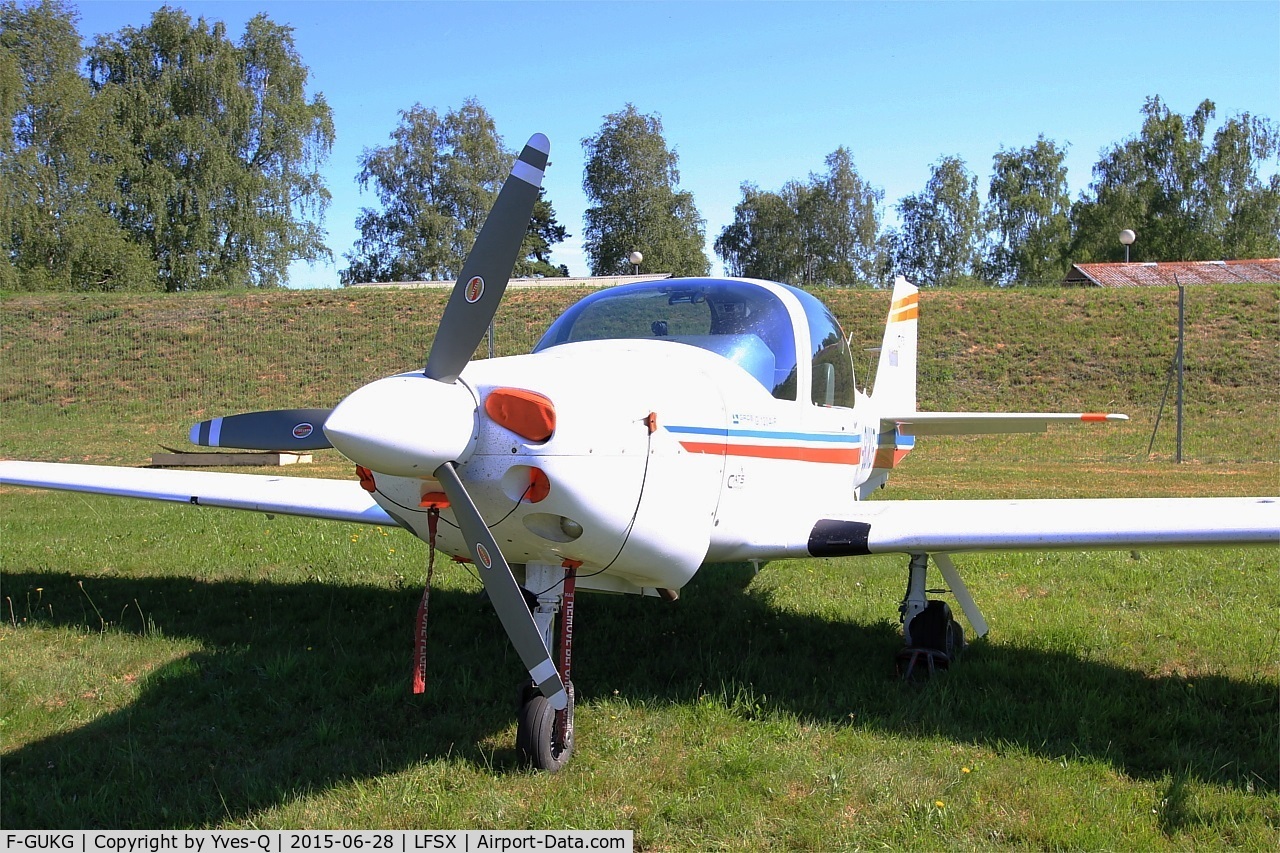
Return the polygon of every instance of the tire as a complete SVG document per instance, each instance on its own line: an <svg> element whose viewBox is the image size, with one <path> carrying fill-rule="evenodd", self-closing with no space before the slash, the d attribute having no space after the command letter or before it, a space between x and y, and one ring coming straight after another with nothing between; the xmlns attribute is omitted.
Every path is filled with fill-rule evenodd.
<svg viewBox="0 0 1280 853"><path fill-rule="evenodd" d="M958 661L962 653L966 647L963 628L956 620L952 619L949 624L949 644L948 653L953 662Z"/></svg>
<svg viewBox="0 0 1280 853"><path fill-rule="evenodd" d="M925 609L912 620L909 627L910 638L909 643L911 647L930 649L950 655L949 647L953 638L950 631L950 625L954 624L948 605L941 600L930 600Z"/></svg>
<svg viewBox="0 0 1280 853"><path fill-rule="evenodd" d="M518 717L516 743L517 752L521 762L540 770L548 772L556 772L566 764L572 755L574 746L573 715L574 702L572 684L566 684L569 702L565 712L568 716L564 743L559 742L556 730L556 712L540 692L530 695L521 706Z"/></svg>

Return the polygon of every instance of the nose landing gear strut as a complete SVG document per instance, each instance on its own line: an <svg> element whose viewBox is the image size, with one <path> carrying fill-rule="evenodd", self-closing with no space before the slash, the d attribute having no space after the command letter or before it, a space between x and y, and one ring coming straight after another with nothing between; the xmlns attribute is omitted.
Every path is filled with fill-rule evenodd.
<svg viewBox="0 0 1280 853"><path fill-rule="evenodd" d="M522 685L517 722L516 750L521 761L539 770L555 772L567 763L574 749L574 689L570 679L572 656L574 609L574 596L577 564L571 560L559 566L537 563L526 564L524 587L536 601L533 609L534 619L549 650L553 650L560 676L564 683L569 702L564 710L556 711L533 682ZM557 613L559 626L558 637L554 631Z"/></svg>

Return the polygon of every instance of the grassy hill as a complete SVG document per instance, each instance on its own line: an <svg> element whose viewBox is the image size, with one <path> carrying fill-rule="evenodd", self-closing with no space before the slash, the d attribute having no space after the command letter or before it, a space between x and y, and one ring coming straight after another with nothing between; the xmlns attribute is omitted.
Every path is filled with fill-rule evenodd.
<svg viewBox="0 0 1280 853"><path fill-rule="evenodd" d="M336 290L127 296L12 295L0 301L0 456L141 464L161 445L184 446L188 425L201 418L259 408L332 405L360 383L423 363L448 293L434 290ZM943 471L972 458L1144 464L1176 344L1176 291L1164 290L1050 289L1046 290L926 291L922 297L919 406L937 410L1108 410L1129 413L1131 422L1116 428L1054 431L1048 437L934 440L928 454ZM1276 463L1280 439L1280 290L1270 286L1190 287L1188 301L1185 456L1198 463ZM495 323L495 353L503 355L528 352L551 320L585 292L549 288L510 291ZM889 296L883 291L830 290L821 292L853 340L859 380L866 383L875 371L867 348L879 345ZM1172 395L1152 453L1165 460L1174 452ZM921 472L918 453L902 473Z"/></svg>

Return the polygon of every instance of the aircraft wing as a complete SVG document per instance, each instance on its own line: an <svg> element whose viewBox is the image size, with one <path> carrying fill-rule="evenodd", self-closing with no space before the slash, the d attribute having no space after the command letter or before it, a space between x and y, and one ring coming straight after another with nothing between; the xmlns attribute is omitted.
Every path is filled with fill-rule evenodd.
<svg viewBox="0 0 1280 853"><path fill-rule="evenodd" d="M913 436L1044 432L1051 423L1077 423L1127 421L1128 415L1109 413L991 413L969 412L912 412L900 415L890 415L881 418L881 433L891 433L895 428L900 435Z"/></svg>
<svg viewBox="0 0 1280 853"><path fill-rule="evenodd" d="M819 520L808 533L807 553L816 556L849 556L879 553L932 553L990 550L1112 549L1238 545L1280 545L1280 498L1250 497L1246 498L1131 498L1089 499L864 501L843 518Z"/></svg>
<svg viewBox="0 0 1280 853"><path fill-rule="evenodd" d="M0 461L0 484L80 492L352 522L390 526L399 526L356 481L196 471L163 470L90 465L12 461Z"/></svg>

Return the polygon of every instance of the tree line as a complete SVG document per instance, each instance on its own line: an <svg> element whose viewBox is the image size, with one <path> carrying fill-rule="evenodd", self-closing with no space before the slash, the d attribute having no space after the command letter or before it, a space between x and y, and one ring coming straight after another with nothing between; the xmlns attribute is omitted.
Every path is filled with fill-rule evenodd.
<svg viewBox="0 0 1280 853"><path fill-rule="evenodd" d="M98 37L89 49L82 48L75 11L61 0L21 6L9 1L0 6L0 111L12 132L0 135L0 251L0 288L31 290L171 290L280 286L293 259L318 260L328 255L319 222L330 197L319 171L335 140L331 111L322 96L306 97L308 72L294 45L290 29L260 15L252 19L234 42L221 23L191 20L184 12L166 7L154 13L148 25Z"/></svg>
<svg viewBox="0 0 1280 853"><path fill-rule="evenodd" d="M65 0L0 3L0 112L12 128L0 141L0 290L184 290L282 286L292 261L332 259L321 225L330 197L320 172L336 137L331 111L322 95L306 96L308 73L288 28L259 14L234 41L222 25L164 6L144 25L97 37L86 49L77 33L78 14ZM933 164L925 188L896 202L897 225L886 225L884 192L859 175L851 151L841 146L825 159L825 169L771 191L745 182L732 221L712 242L728 273L813 286L880 284L899 273L927 287L974 281L1002 284L1058 280L1073 262L1121 260L1120 229L1139 232L1144 260L1280 257L1280 173L1262 174L1280 163L1280 133L1270 119L1245 113L1212 128L1215 106L1207 99L1188 117L1171 112L1158 96L1144 102L1140 133L1102 153L1088 189L1072 202L1068 194L1064 147L1046 138L994 154L986 198L979 197L977 177L960 157L946 156ZM356 180L378 200L357 217L358 240L344 257L343 282L455 278L514 158L485 108L472 98L446 113L418 104L403 111L387 145L363 151ZM629 252L642 251L645 268L680 275L707 274L706 223L680 179L677 156L667 143L660 118L627 105L582 142L584 153L584 248L594 276L630 272ZM568 234L545 194L539 198L516 271L517 275L568 275L550 256Z"/></svg>
<svg viewBox="0 0 1280 853"><path fill-rule="evenodd" d="M1280 171L1263 178L1264 167L1280 165L1280 135L1271 119L1245 114L1229 118L1209 137L1215 104L1205 99L1189 117L1174 113L1155 95L1145 100L1139 134L1106 150L1093 168L1093 181L1074 203L1068 195L1066 148L1042 136L1026 147L1000 150L994 155L986 199L980 196L977 177L960 157L944 156L932 165L925 188L897 202L898 226L884 227L883 192L867 184L855 169L850 152L841 146L826 159L827 170L770 192L745 182L733 221L715 241L715 249L732 274L773 278L809 285L881 283L898 273L925 287L973 281L1000 284L1059 282L1074 263L1124 260L1118 234L1127 227L1141 235L1142 258L1161 261L1280 257Z"/></svg>

